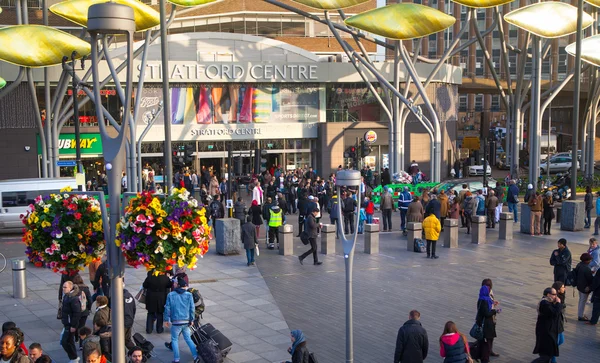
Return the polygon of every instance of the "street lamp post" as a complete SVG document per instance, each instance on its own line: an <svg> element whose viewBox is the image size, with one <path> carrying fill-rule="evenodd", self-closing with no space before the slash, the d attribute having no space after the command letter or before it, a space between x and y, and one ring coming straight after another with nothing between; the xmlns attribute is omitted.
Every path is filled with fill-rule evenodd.
<svg viewBox="0 0 600 363"><path fill-rule="evenodd" d="M336 177L336 185L338 200L338 215L337 232L341 237L344 255L346 278L346 363L353 363L353 325L352 302L352 281L353 259L358 230L358 226L359 218L357 214L352 222L355 226L352 238L348 239L344 233L342 226L342 208L341 187L357 187L357 202L360 203L361 197L361 193L360 189L361 179L360 171L356 170L342 170L337 172Z"/></svg>
<svg viewBox="0 0 600 363"><path fill-rule="evenodd" d="M571 183L570 187L571 191L571 200L576 200L577 174L578 157L579 117L580 93L581 71L581 59L583 16L583 0L578 0L577 5L577 27L576 38L575 65L573 101L572 138L572 152Z"/></svg>
<svg viewBox="0 0 600 363"><path fill-rule="evenodd" d="M110 211L109 225L104 226L105 231L107 250L109 276L111 281L111 319L114 327L124 327L123 277L124 273L124 258L116 244L116 227L120 220L121 210L120 187L120 175L123 169L126 138L128 132L133 83L133 35L136 29L134 18L134 12L131 7L111 2L94 4L89 7L87 28L91 36L91 50L94 100L103 147L103 152L107 173L109 193ZM126 85L121 126L118 135L114 138L110 137L105 123L100 91L98 40L109 34L125 34L127 39L127 51L126 55L127 69ZM113 329L112 343L113 363L125 363L124 329Z"/></svg>

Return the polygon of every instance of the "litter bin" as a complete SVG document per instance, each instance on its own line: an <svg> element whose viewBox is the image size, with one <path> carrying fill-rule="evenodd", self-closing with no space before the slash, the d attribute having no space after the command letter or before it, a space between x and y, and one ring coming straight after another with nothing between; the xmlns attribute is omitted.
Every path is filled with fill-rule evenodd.
<svg viewBox="0 0 600 363"><path fill-rule="evenodd" d="M13 297L18 299L22 299L26 298L26 293L27 289L26 282L26 261L22 259L12 259L12 266L13 288Z"/></svg>
<svg viewBox="0 0 600 363"><path fill-rule="evenodd" d="M561 217L561 213L562 209L561 207L557 207L556 216L556 223L560 223Z"/></svg>

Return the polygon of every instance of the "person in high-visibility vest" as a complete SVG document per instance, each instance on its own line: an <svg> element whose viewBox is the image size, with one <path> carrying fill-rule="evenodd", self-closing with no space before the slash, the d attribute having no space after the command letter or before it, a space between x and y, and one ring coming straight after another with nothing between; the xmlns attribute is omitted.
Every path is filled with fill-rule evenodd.
<svg viewBox="0 0 600 363"><path fill-rule="evenodd" d="M269 225L269 243L268 248L273 250L275 246L274 239L277 239L277 244L279 247L279 233L278 235L279 228L283 223L283 214L279 206L276 205L271 208L270 212Z"/></svg>

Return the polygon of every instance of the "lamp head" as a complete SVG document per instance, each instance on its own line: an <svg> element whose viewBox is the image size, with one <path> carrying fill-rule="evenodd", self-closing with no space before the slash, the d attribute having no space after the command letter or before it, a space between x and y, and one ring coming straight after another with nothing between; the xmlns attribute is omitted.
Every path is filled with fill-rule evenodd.
<svg viewBox="0 0 600 363"><path fill-rule="evenodd" d="M360 171L356 170L341 170L336 173L336 187L349 186L359 186L361 182L361 176Z"/></svg>

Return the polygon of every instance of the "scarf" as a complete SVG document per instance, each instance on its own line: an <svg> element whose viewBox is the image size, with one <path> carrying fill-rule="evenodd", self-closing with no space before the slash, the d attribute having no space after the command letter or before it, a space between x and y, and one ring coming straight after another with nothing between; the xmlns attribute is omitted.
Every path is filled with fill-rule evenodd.
<svg viewBox="0 0 600 363"><path fill-rule="evenodd" d="M291 334L295 339L295 340L292 346L290 354L293 356L294 353L297 346L301 343L305 341L305 337L302 331L300 330L293 330L291 333Z"/></svg>
<svg viewBox="0 0 600 363"><path fill-rule="evenodd" d="M479 300L483 300L487 302L489 310L492 310L493 305L493 301L490 296L490 291L488 286L482 286L479 293Z"/></svg>

